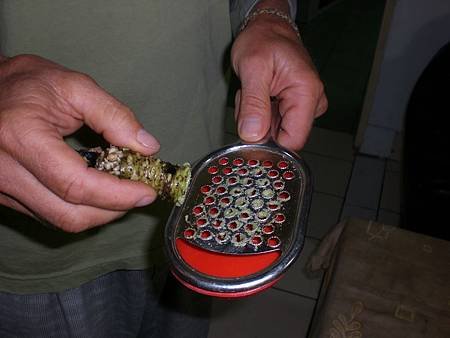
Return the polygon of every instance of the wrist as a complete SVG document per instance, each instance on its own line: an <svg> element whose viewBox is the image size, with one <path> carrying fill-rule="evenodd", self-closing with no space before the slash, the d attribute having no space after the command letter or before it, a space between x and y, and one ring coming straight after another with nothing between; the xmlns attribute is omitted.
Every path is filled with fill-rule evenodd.
<svg viewBox="0 0 450 338"><path fill-rule="evenodd" d="M285 13L290 16L291 19L293 19L290 15L291 12L289 2L286 0L259 0L252 9L251 12L258 9L268 8L272 8L282 12Z"/></svg>
<svg viewBox="0 0 450 338"><path fill-rule="evenodd" d="M299 40L301 40L299 31L297 26L294 21L290 18L289 14L277 8L260 7L256 8L256 6L249 15L245 19L242 24L240 28L240 33L244 30L249 26L261 27L264 29L269 29L280 34L291 38L293 37Z"/></svg>

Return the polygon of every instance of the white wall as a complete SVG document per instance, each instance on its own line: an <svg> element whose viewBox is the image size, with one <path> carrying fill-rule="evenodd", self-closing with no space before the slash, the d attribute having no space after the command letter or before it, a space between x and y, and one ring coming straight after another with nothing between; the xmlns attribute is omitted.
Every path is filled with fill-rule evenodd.
<svg viewBox="0 0 450 338"><path fill-rule="evenodd" d="M392 13L385 13L384 32L382 30L377 48L378 62L375 60L366 98L356 144L360 151L367 154L383 157L389 157L395 136L402 130L404 115L410 95L418 78L431 59L442 46L450 41L450 0L388 0L387 10L393 9Z"/></svg>

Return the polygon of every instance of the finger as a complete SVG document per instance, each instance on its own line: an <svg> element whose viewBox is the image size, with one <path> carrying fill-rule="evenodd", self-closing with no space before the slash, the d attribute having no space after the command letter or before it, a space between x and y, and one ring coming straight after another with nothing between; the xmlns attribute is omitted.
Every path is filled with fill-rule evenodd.
<svg viewBox="0 0 450 338"><path fill-rule="evenodd" d="M1 175L2 183L1 189L4 193L0 195L0 199L2 203L19 211L31 216L46 220L57 227L69 232L77 232L82 231L97 225L105 224L123 215L124 211L116 211L106 210L88 206L71 204L64 201L54 194L43 185L28 171L8 155L2 152L0 155L0 159L6 168L13 169L13 171L8 170Z"/></svg>
<svg viewBox="0 0 450 338"><path fill-rule="evenodd" d="M107 93L101 88L91 79L85 75L75 74L75 80L70 81L68 98L71 104L82 117L85 123L111 143L123 147L127 147L144 154L149 155L153 154L158 151L160 146L158 142L151 134L147 132L137 120L131 110L116 99Z"/></svg>
<svg viewBox="0 0 450 338"><path fill-rule="evenodd" d="M16 56L10 61L14 65L11 69L25 73L31 71L41 68L46 68L50 71L46 75L51 80L52 88L56 94L56 99L62 99L66 105L57 105L60 110L75 111L74 117L81 122L88 124L92 129L101 134L110 142L116 145L127 147L147 155L153 154L159 150L159 143L153 136L143 129L142 125L137 121L131 110L107 93L101 88L87 75L71 71L40 57L28 55Z"/></svg>
<svg viewBox="0 0 450 338"><path fill-rule="evenodd" d="M320 99L316 110L315 116L316 118L322 115L327 111L328 107L328 102L327 98L325 94L323 94Z"/></svg>
<svg viewBox="0 0 450 338"><path fill-rule="evenodd" d="M73 204L79 204L113 210L126 210L152 203L156 197L155 191L145 184L126 180L121 180L116 177L98 171L92 168L87 168L87 165L80 155L62 141L54 130L46 124L35 121L33 131L25 131L11 123L7 134L6 131L0 139L1 146L24 167L36 177L39 181L62 199ZM10 136L5 139L5 134Z"/></svg>
<svg viewBox="0 0 450 338"><path fill-rule="evenodd" d="M296 151L300 150L305 144L314 120L314 115L316 111L317 101L313 96L302 96L298 97L289 97L280 101L280 113L283 114L277 141L283 146L291 150Z"/></svg>
<svg viewBox="0 0 450 338"><path fill-rule="evenodd" d="M248 142L257 142L264 138L269 130L271 122L270 89L270 83L271 79L266 70L254 67L248 68L240 74L241 84L241 90L238 121L238 132L241 139ZM257 77L251 74L261 74Z"/></svg>
<svg viewBox="0 0 450 338"><path fill-rule="evenodd" d="M13 198L7 195L0 192L0 204L20 212L31 217L35 217L34 214L23 205L19 202Z"/></svg>
<svg viewBox="0 0 450 338"><path fill-rule="evenodd" d="M234 116L236 122L238 119L239 114L240 110L240 103L241 91L239 88L236 92L235 99L235 103Z"/></svg>

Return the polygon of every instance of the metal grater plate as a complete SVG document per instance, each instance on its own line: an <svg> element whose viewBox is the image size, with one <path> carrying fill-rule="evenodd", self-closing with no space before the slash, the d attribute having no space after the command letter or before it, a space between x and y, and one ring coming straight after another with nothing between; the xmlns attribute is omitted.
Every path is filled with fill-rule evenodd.
<svg viewBox="0 0 450 338"><path fill-rule="evenodd" d="M181 221L177 230L176 236L185 240L206 250L230 254L251 254L277 250L289 244L294 226L297 205L302 193L304 174L301 167L289 157L277 151L251 147L239 147L212 158L203 164L194 178L189 194L183 207Z"/></svg>
<svg viewBox="0 0 450 338"><path fill-rule="evenodd" d="M165 230L165 247L175 276L186 285L202 293L218 295L244 294L273 283L288 269L299 255L303 247L312 192L312 185L310 172L306 164L298 155L280 147L274 142L269 140L266 144L244 144L240 143L222 148L200 160L193 168L191 181L184 204L173 209ZM194 266L189 265L183 258L177 247L178 241L185 241L203 252L218 253L237 259L274 252L280 253L276 261L259 271L241 277L219 277L201 272Z"/></svg>

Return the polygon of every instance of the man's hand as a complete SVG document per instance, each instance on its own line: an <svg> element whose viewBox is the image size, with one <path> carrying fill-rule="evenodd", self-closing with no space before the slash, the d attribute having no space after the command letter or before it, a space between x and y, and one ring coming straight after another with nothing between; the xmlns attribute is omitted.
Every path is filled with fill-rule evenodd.
<svg viewBox="0 0 450 338"><path fill-rule="evenodd" d="M281 116L281 122L277 141L282 145L292 150L298 150L303 147L312 126L314 119L325 112L327 108L327 101L322 84L307 51L299 40L294 29L284 20L273 15L261 14L249 22L247 26L238 36L232 48L232 65L241 82L241 88L236 95L235 116L237 120L239 136L246 142L258 142L268 133L271 123L271 113L270 96L277 97L279 101L279 108ZM260 1L257 8L277 7L288 14L288 9L286 1L278 0Z"/></svg>
<svg viewBox="0 0 450 338"><path fill-rule="evenodd" d="M155 153L159 148L158 142L141 127L130 110L104 91L89 76L71 71L44 59L29 55L0 60L0 203L25 213L45 220L66 231L77 232L108 222L121 216L130 208L147 205L155 199L155 192L144 184L123 180L107 175L87 166L83 159L63 141L63 137L73 133L85 123L96 132L103 135L106 140L118 146L124 146L148 155Z"/></svg>

